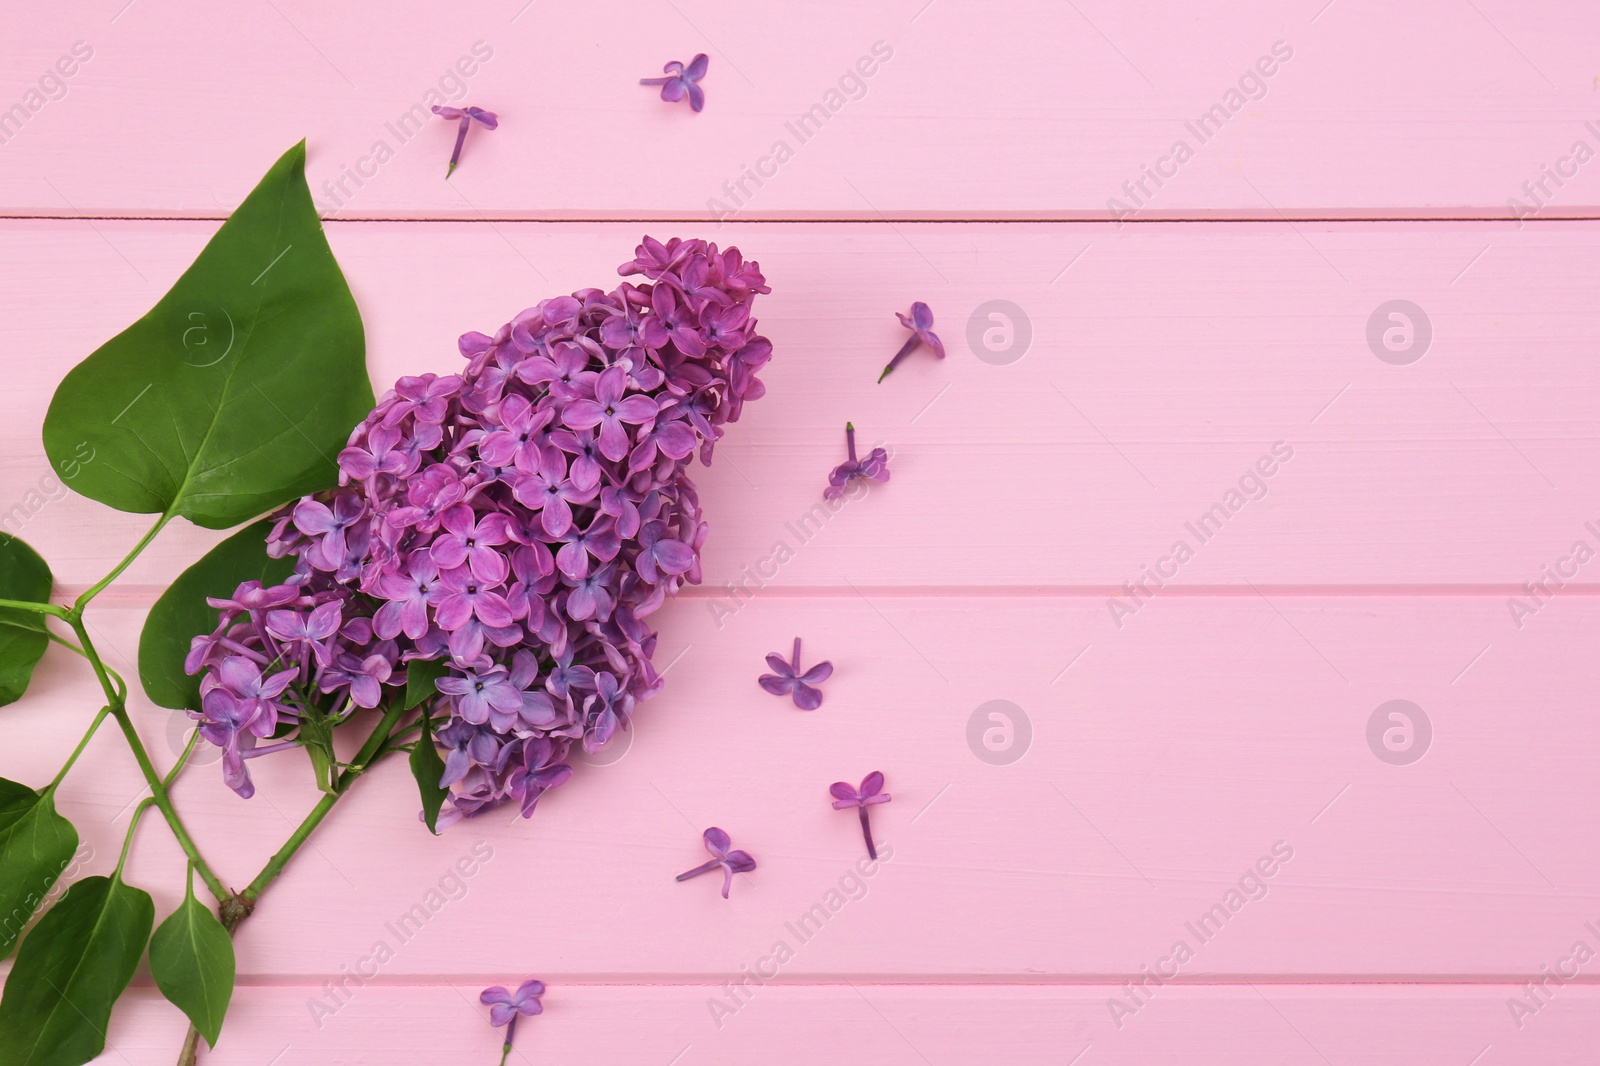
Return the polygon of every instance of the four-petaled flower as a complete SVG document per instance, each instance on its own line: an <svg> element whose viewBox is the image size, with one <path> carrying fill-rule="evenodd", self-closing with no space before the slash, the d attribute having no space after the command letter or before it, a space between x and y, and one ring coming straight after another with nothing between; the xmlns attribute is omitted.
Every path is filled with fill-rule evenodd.
<svg viewBox="0 0 1600 1066"><path fill-rule="evenodd" d="M631 445L630 435L625 426L646 424L653 419L659 409L656 401L638 392L624 398L628 373L620 367L614 366L602 372L596 381L594 399L576 399L567 404L563 412L563 423L572 429L585 430L598 426L600 451L608 460L619 461L627 455Z"/></svg>
<svg viewBox="0 0 1600 1066"><path fill-rule="evenodd" d="M314 567L328 571L338 570L346 555L346 530L365 513L366 508L359 498L351 494L340 494L331 509L324 503L309 497L296 504L292 512L293 522L300 532L313 539L313 545L305 554Z"/></svg>
<svg viewBox="0 0 1600 1066"><path fill-rule="evenodd" d="M512 720L520 713L523 703L523 693L511 681L504 666L495 666L485 671L464 670L459 676L451 675L439 678L435 683L439 691L457 697L456 708L462 719L471 725L482 725L490 721L492 713L498 711L504 720ZM505 726L497 723L497 732L507 732Z"/></svg>
<svg viewBox="0 0 1600 1066"><path fill-rule="evenodd" d="M521 983L514 993L501 986L492 986L480 992L480 1003L490 1007L490 1022L495 1027L506 1026L501 1066L505 1065L513 1045L514 1033L519 1016L536 1016L542 1013L542 1004L540 998L545 992L545 985L537 979L529 979Z"/></svg>
<svg viewBox="0 0 1600 1066"><path fill-rule="evenodd" d="M855 441L855 430L853 424L847 422L846 431L848 459L829 473L829 485L824 491L825 498L835 499L843 495L849 482L856 479L868 479L882 482L890 479L887 451L881 447L876 448L863 459L857 460Z"/></svg>
<svg viewBox="0 0 1600 1066"><path fill-rule="evenodd" d="M510 540L510 523L505 513L493 512L478 518L470 505L464 503L451 506L439 518L444 532L433 541L430 551L431 559L443 569L453 569L466 564L474 577L491 585L500 584L507 575L508 565L505 555L496 549Z"/></svg>
<svg viewBox="0 0 1600 1066"><path fill-rule="evenodd" d="M837 810L858 809L863 834L870 858L876 861L877 853L870 826L868 808L873 805L889 802L892 798L889 794L882 792L885 782L884 774L880 771L873 771L863 779L858 790L847 782L836 782L830 786L829 792L834 798L833 807Z"/></svg>
<svg viewBox="0 0 1600 1066"><path fill-rule="evenodd" d="M454 149L446 175L448 179L458 164L465 138L471 122L475 120L490 130L497 129L498 121L495 114L474 106L463 108L435 105L432 109L433 113L447 120L458 120L459 124Z"/></svg>
<svg viewBox="0 0 1600 1066"><path fill-rule="evenodd" d="M694 112L700 112L704 105L704 92L697 83L706 74L709 59L705 53L696 55L687 66L676 60L665 63L663 70L667 77L640 79L640 85L661 86L661 100L675 102L687 97Z"/></svg>
<svg viewBox="0 0 1600 1066"><path fill-rule="evenodd" d="M724 868L723 898L728 899L734 873L748 872L756 868L756 861L744 850L730 850L730 838L725 831L717 827L711 827L704 831L703 838L706 849L715 858L677 876L676 880L681 882L720 867Z"/></svg>
<svg viewBox="0 0 1600 1066"><path fill-rule="evenodd" d="M931 331L934 324L933 314L926 303L918 301L912 304L910 316L895 312L903 326L913 331L913 336L908 338L880 375L879 383L920 343L928 346L940 360L946 356L941 339Z"/></svg>
<svg viewBox="0 0 1600 1066"><path fill-rule="evenodd" d="M758 679L759 685L766 691L774 695L790 694L796 707L808 711L817 709L822 704L822 693L812 686L826 680L833 672L831 661L822 661L803 674L800 669L801 638L794 639L792 661L786 661L777 653L770 653L765 660L775 673L761 675Z"/></svg>

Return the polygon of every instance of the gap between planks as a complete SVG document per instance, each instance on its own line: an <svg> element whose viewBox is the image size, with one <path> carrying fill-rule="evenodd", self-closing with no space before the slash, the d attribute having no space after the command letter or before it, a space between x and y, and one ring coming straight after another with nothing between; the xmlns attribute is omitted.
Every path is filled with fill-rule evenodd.
<svg viewBox="0 0 1600 1066"><path fill-rule="evenodd" d="M1435 988L1518 989L1541 974L1415 975L1404 974L1359 976L1312 974L1272 974L1180 975L1162 980L1162 985L1202 990L1254 986L1324 988L1400 988L1420 990ZM1118 988L1145 975L1136 973L1118 974L1058 975L1024 973L985 975L959 974L812 974L764 979L763 986L807 988L855 985L874 987L996 988L1013 987L1088 988ZM567 973L547 970L542 980L567 986L618 987L681 987L720 986L729 979L729 973ZM505 975L487 971L432 974L383 975L363 979L363 986L396 988L433 987L455 983L494 984ZM316 987L340 975L331 971L296 974L238 974L235 987L285 988ZM1562 986L1600 988L1600 977L1583 974L1564 980ZM130 984L137 988L155 987L148 975L141 975Z"/></svg>
<svg viewBox="0 0 1600 1066"><path fill-rule="evenodd" d="M1179 585L1170 583L1160 589L1161 597L1194 599L1283 597L1288 598L1477 598L1523 597L1528 594L1525 586L1506 583L1474 584L1207 584ZM934 598L1001 599L1103 599L1127 594L1125 587L1108 585L851 585L782 586L768 585L744 590L750 597L815 599L860 597L898 599ZM149 606L166 591L167 586L142 584L109 589L98 596L96 601L104 607L135 608ZM706 584L682 588L674 598L680 600L726 599L739 593L721 585ZM1568 583L1560 589L1563 596L1600 596L1600 583ZM88 588L86 584L56 585L52 598L72 601Z"/></svg>
<svg viewBox="0 0 1600 1066"><path fill-rule="evenodd" d="M717 226L824 225L1062 225L1281 224L1307 223L1318 224L1477 223L1511 227L1600 221L1600 214L1588 207L1563 214L1553 209L1536 217L1517 219L1491 214L1338 214L1319 212L1272 214L1163 215L1155 212L1140 218L1121 219L1102 214L1045 214L954 216L946 217L913 214L864 216L757 216L720 220L697 214L638 216L586 215L545 216L531 215L414 216L402 215L339 217L322 217L323 224L370 224L393 223L494 225L502 224L576 225L709 223ZM216 213L170 214L0 214L0 223L47 221L130 222L168 222L225 221L229 215Z"/></svg>

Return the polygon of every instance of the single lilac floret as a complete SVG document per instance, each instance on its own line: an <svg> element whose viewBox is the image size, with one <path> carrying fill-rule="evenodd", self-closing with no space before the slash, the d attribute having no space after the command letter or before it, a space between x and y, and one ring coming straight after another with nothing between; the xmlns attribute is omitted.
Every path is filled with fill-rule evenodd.
<svg viewBox="0 0 1600 1066"><path fill-rule="evenodd" d="M542 1013L542 1004L540 998L545 992L545 985L537 979L529 979L520 984L514 993L501 986L491 986L480 993L480 1003L490 1007L490 1021L494 1027L506 1026L501 1062L500 1066L504 1066L512 1049L517 1020L521 1016L533 1017Z"/></svg>
<svg viewBox="0 0 1600 1066"><path fill-rule="evenodd" d="M868 813L868 807L891 801L890 794L882 792L885 782L884 774L880 771L873 771L864 778L858 789L847 782L837 782L830 786L829 792L834 798L833 806L835 810L858 809L863 835L870 859L877 860L877 851L872 835Z"/></svg>
<svg viewBox="0 0 1600 1066"><path fill-rule="evenodd" d="M748 872L756 868L756 861L744 850L730 850L731 840L725 831L717 827L711 827L704 831L703 840L707 851L713 856L712 860L678 875L676 881L681 882L720 867L724 869L724 880L721 894L724 899L729 898L733 874Z"/></svg>
<svg viewBox="0 0 1600 1066"><path fill-rule="evenodd" d="M835 499L843 495L849 482L858 479L867 479L882 482L889 480L888 454L885 448L877 447L864 458L858 461L855 443L855 429L852 423L847 422L846 433L848 460L830 471L828 487L824 491L825 498Z"/></svg>
<svg viewBox="0 0 1600 1066"><path fill-rule="evenodd" d="M778 653L771 653L765 659L774 673L760 675L758 682L762 689L774 695L791 695L794 705L803 711L817 710L823 699L821 691L814 687L831 676L833 669L831 661L823 661L802 673L800 667L801 640L798 636L794 639L792 659L786 662Z"/></svg>
<svg viewBox="0 0 1600 1066"><path fill-rule="evenodd" d="M456 140L446 175L448 179L458 164L468 129L472 122L476 121L489 130L495 130L499 124L496 114L474 106L463 108L435 105L432 109L433 113L447 120L455 120L459 122Z"/></svg>
<svg viewBox="0 0 1600 1066"><path fill-rule="evenodd" d="M704 105L704 92L697 83L706 74L709 59L705 53L696 55L687 66L678 61L670 61L662 67L666 77L640 79L640 85L661 86L660 99L674 103L687 97L693 112L700 112Z"/></svg>
<svg viewBox="0 0 1600 1066"><path fill-rule="evenodd" d="M903 326L913 331L912 337L908 338L880 375L878 382L882 382L904 358L920 344L924 344L940 359L945 358L945 350L941 340L932 330L934 323L932 312L926 303L918 301L913 303L910 316L896 312L897 317Z"/></svg>

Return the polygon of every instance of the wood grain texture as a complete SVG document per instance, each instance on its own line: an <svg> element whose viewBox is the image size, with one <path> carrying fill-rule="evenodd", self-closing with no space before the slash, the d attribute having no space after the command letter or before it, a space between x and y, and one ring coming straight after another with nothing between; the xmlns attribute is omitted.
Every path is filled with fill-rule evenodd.
<svg viewBox="0 0 1600 1066"><path fill-rule="evenodd" d="M543 1016L523 1023L511 1061L537 1066L596 1061L718 1066L787 1060L788 1048L804 1048L792 1062L855 1060L888 1066L951 1066L983 1059L1027 1066L1135 1066L1151 1062L1246 1061L1302 1066L1357 1062L1383 1066L1488 1062L1542 1066L1581 1066L1592 1060L1587 1049L1600 1034L1600 1007L1594 987L1568 986L1517 1030L1505 1001L1522 994L1516 986L1420 987L1235 986L1161 989L1118 1029L1106 1003L1126 993L1117 986L988 988L858 984L812 987L768 986L755 990L718 1029L707 1003L728 995L718 986L553 986ZM282 1066L371 1063L417 1066L492 1060L498 1049L475 1001L478 982L443 985L379 984L355 989L331 1016L314 1007L325 994L315 987L251 988L230 1017L219 1046L205 1061L221 1066L257 1066L276 1054ZM114 1020L107 1062L160 1062L182 1033L175 1012L145 987L129 992L133 1008Z"/></svg>
<svg viewBox="0 0 1600 1066"><path fill-rule="evenodd" d="M6 81L0 107L24 106L0 147L0 212L24 215L223 216L276 154L303 136L312 137L310 175L326 210L344 217L718 218L725 208L747 218L1110 218L1132 209L1139 217L1592 216L1600 199L1600 169L1577 159L1576 142L1600 148L1589 48L1600 15L1584 4L1433 0L1397 5L1368 0L1161 5L1041 0L896 0L885 5L816 0L761 11L725 0L559 4L515 0L454 3L447 19L419 0L391 4L375 19L362 8L290 0L231 7L197 1L72 0L16 10L0 51ZM704 112L666 104L636 81L703 50L712 56ZM453 179L443 180L454 131L425 113L431 102L475 103L500 113L501 130L475 134ZM79 41L93 53L70 77L38 84Z"/></svg>
<svg viewBox="0 0 1600 1066"><path fill-rule="evenodd" d="M366 778L239 932L240 989L211 1065L486 1062L499 1052L477 991L535 975L550 982L546 1014L521 1030L513 1062L950 1063L1590 1063L1599 1032L1600 865L1586 835L1596 813L1600 513L1599 420L1600 146L1591 6L1477 1L1117 4L1102 0L811 0L758 11L722 0L465 0L452 6L72 0L10 11L0 48L0 525L41 549L67 597L100 578L149 525L73 496L45 465L38 429L54 386L74 363L149 309L278 152L309 136L309 180L366 322L373 382L459 366L454 340L561 291L609 283L643 232L705 236L759 258L774 288L758 313L777 350L761 399L697 475L711 526L705 582L658 615L667 685L617 751L587 764L528 821L495 815L428 837L398 761ZM206 753L176 789L191 829L226 881L246 883L316 798L295 754L255 761L256 799L235 798ZM100 700L83 665L52 647L26 700L0 710L0 777L48 781ZM69 878L110 870L142 787L122 742L107 730L92 743L59 795L85 842ZM144 611L169 581L220 536L175 522L90 612L95 642L130 679ZM183 1023L142 972L112 1021L106 1064L171 1063ZM833 513L817 506L847 418L894 450L892 481ZM798 635L837 668L820 711L804 714L757 689L762 657ZM895 801L873 812L886 861L865 868L855 819L828 807L826 784L884 769ZM182 854L151 818L127 868L165 916L182 891ZM724 902L711 879L677 883L714 823L760 860ZM636 81L700 50L712 55L704 113L664 103ZM881 386L872 381L904 335L892 314L929 301L950 358L914 357ZM501 129L472 132L460 170L443 180L453 129L425 112L440 100L497 110ZM134 693L134 718L162 768L175 759L190 724ZM1374 348L1396 299L1422 309L1427 351ZM1406 724L1417 762L1384 746Z"/></svg>
<svg viewBox="0 0 1600 1066"><path fill-rule="evenodd" d="M416 788L399 762L364 783L239 933L241 972L296 980L359 965L382 939L394 950L383 972L415 979L527 969L553 980L664 980L738 973L790 940L786 977L936 980L1127 980L1187 942L1196 956L1182 973L1256 979L1466 980L1539 973L1600 921L1600 866L1553 810L1592 811L1586 776L1600 727L1584 710L1598 669L1578 653L1600 607L1586 598L1555 604L1518 634L1498 598L1183 598L1153 602L1117 633L1099 603L1004 599L794 597L762 595L720 630L702 604L677 602L660 617L667 691L646 706L622 759L581 769L528 823L507 814L465 823L434 839L416 821ZM213 761L191 772L178 789L193 832L228 880L243 884L315 799L304 761L290 754L253 762L258 797L242 802L222 787ZM90 682L52 651L35 700L8 710L0 776L21 777L64 753L95 702ZM107 866L141 786L115 736L98 738L59 802ZM822 710L807 715L757 689L763 655L798 635L837 667ZM1368 719L1391 699L1413 700L1433 726L1424 758L1406 767L1382 763L1368 747ZM830 809L826 785L883 768L895 801L874 811L874 830L894 856L868 871L855 818ZM702 861L699 832L718 824L761 862L725 902L709 880L673 883L673 875ZM183 861L159 824L148 826L128 876L171 906ZM1008 701L1015 763L983 762L971 735L992 700ZM104 610L96 640L115 662L132 653L141 611ZM140 726L162 756L181 747L183 718L135 701ZM511 925L481 939L482 916L513 901L563 920Z"/></svg>
<svg viewBox="0 0 1600 1066"><path fill-rule="evenodd" d="M1179 590L1225 586L1522 586L1584 539L1596 548L1600 470L1587 454L1600 432L1600 372L1590 350L1599 327L1600 231L1591 222L1535 227L1435 224L1077 226L931 225L731 225L722 236L761 261L777 292L758 301L759 320L778 350L765 375L772 399L754 404L698 480L714 504L707 588L734 582L813 587L1119 588L1159 565ZM65 589L90 584L148 525L142 516L110 516L56 484L51 502L37 428L55 383L78 358L137 318L200 249L211 223L13 222L0 281L13 295L0 342L18 354L0 420L0 520L43 543ZM645 228L637 225L375 224L329 227L367 322L371 370L380 392L402 374L457 369L456 336L470 328L490 331L544 294L610 282ZM894 446L894 480L835 514L819 509L827 470L843 457L842 424ZM1434 333L1427 354L1409 366L1383 363L1367 344L1369 318L1394 297L1421 305ZM880 386L872 382L905 333L892 316L916 298L931 301L951 355L943 362L918 354ZM122 580L148 598L217 537L178 524ZM1032 333L1025 355L1004 366L979 359L990 300L1010 300ZM991 521L963 515L986 498L1003 502ZM1187 563L1162 563L1180 539L1194 551ZM1216 504L1235 512L1202 523Z"/></svg>

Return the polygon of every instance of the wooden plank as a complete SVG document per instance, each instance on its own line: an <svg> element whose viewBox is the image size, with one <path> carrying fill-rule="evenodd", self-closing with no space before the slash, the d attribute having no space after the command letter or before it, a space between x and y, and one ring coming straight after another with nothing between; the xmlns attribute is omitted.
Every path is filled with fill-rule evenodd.
<svg viewBox="0 0 1600 1066"><path fill-rule="evenodd" d="M755 964L779 940L810 934L784 973L809 979L1124 980L1188 943L1195 957L1184 973L1286 979L1455 980L1537 973L1600 921L1600 863L1550 811L1595 805L1588 763L1600 726L1586 710L1600 670L1581 650L1600 609L1592 598L1555 602L1518 633L1496 597L1175 598L1154 600L1118 632L1100 602L1005 598L784 596L761 595L721 628L700 603L676 603L661 614L660 662L670 665L666 692L642 711L634 744L612 765L585 767L526 823L508 813L471 821L433 839L415 822L415 786L398 763L364 781L238 934L242 971L262 978L334 973L391 942L390 977L511 972L536 964L551 979L708 978ZM254 761L258 797L243 802L224 790L214 763L193 771L177 789L192 831L227 880L243 884L316 797L304 762L293 754ZM83 669L51 651L31 697L8 710L0 776L46 780L97 702ZM111 864L140 786L119 738L98 736L60 801L96 854L91 871ZM757 689L763 656L803 635L808 657L836 663L823 709L807 715ZM874 811L874 828L894 854L868 871L855 819L830 809L826 785L884 769L895 802ZM702 861L699 831L716 823L760 861L725 902L708 880L674 884L673 875ZM161 825L146 825L128 876L170 907L182 882L182 859ZM1368 732L1381 704L1412 700L1410 727L1420 760L1404 766L1380 758ZM100 610L96 640L116 664L134 654L139 610ZM135 697L135 717L163 763L183 740L169 716ZM544 919L483 930L484 914L511 903ZM1023 757L1008 764L981 756L991 746Z"/></svg>
<svg viewBox="0 0 1600 1066"><path fill-rule="evenodd" d="M765 376L770 388L700 477L713 530L707 553L707 582L823 587L1119 588L1158 567L1177 588L1376 585L1516 588L1543 575L1581 539L1596 549L1600 469L1586 458L1600 432L1600 370L1589 349L1599 326L1600 230L1588 222L1525 229L1468 224L1269 226L746 225L726 234L763 263L775 289L758 314L779 351ZM52 482L38 432L53 387L75 362L144 312L198 251L212 223L15 222L9 226L0 340L13 353L0 422L0 517L43 549L66 590L95 581L147 526L145 517L112 515ZM371 369L380 389L402 374L457 369L456 336L497 325L543 296L610 280L640 234L638 225L376 224L330 227L367 322ZM837 514L819 508L827 471L843 457L842 423L894 447L893 481ZM1369 319L1391 298L1420 304L1432 328L1428 352L1409 366L1382 361L1368 345ZM175 524L122 582L148 598L217 537ZM932 302L950 358L914 357L880 386L873 379L905 334L892 316L918 298ZM997 366L982 339L993 299L1015 303L1031 330L1031 344L1017 361ZM107 398L111 419L131 397ZM1172 555L1183 540L1194 558Z"/></svg>
<svg viewBox="0 0 1600 1066"><path fill-rule="evenodd" d="M954 218L1391 217L1557 217L1597 213L1600 168L1588 165L1600 143L1587 42L1600 27L1595 10L1567 3L1529 10L1506 1L1304 4L1213 1L1162 14L1101 0L1064 5L1048 0L905 0L889 6L818 0L760 12L719 0L641 6L617 0L571 5L472 0L453 5L447 22L418 0L393 4L378 18L361 9L288 0L236 9L194 0L154 3L50 4L20 13L0 48L8 123L0 127L0 214L221 217L282 150L303 136L311 139L310 175L326 210L341 217L648 218ZM704 112L664 103L637 80L703 50L712 56ZM499 131L475 133L455 177L443 180L454 132L440 119L418 127L433 102L480 104L502 116Z"/></svg>
<svg viewBox="0 0 1600 1066"><path fill-rule="evenodd" d="M520 1023L512 1060L541 1066L572 1061L667 1063L695 1066L749 1062L807 1064L825 1060L870 1062L887 1066L934 1066L987 1059L1022 1066L1266 1062L1295 1066L1354 1062L1388 1064L1492 1062L1536 1066L1580 1066L1591 1061L1589 1049L1600 1033L1600 1000L1593 985L1562 988L1518 1030L1505 1001L1523 994L1516 986L1248 986L1158 989L1137 1013L1113 1024L1107 1002L1127 994L1117 986L1021 987L871 985L763 986L740 998L740 1009L713 1022L708 1004L728 995L716 985L640 986L550 984L542 1016ZM475 997L486 984L520 980L527 966L510 975L423 985L355 984L333 1014L317 1010L328 999L316 986L241 988L217 1050L204 1058L216 1066L284 1066L377 1061L404 1066L492 1060L500 1045ZM114 1020L106 1063L167 1064L183 1034L175 1010L159 1001L151 988L135 988Z"/></svg>

